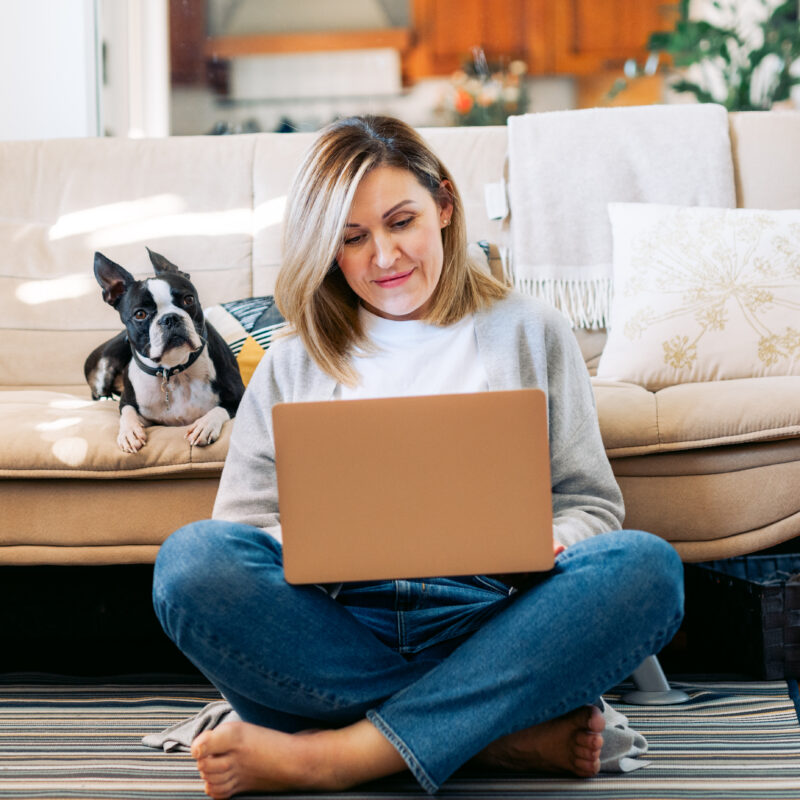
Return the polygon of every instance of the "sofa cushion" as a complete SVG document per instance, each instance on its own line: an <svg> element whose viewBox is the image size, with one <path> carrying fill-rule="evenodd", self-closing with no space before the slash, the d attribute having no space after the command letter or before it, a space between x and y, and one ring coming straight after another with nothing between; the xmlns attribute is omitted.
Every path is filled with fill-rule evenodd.
<svg viewBox="0 0 800 800"><path fill-rule="evenodd" d="M10 479L0 482L4 525L0 527L0 564L145 563L154 561L159 545L173 532L186 523L210 517L218 484L217 476L140 480L135 477L106 480L101 478L65 479Z"/></svg>
<svg viewBox="0 0 800 800"><path fill-rule="evenodd" d="M597 369L597 376L635 382L654 390L677 383L775 375L800 374L800 325L796 316L800 307L800 210L774 211L616 203L609 205L614 241L614 295L608 340Z"/></svg>
<svg viewBox="0 0 800 800"><path fill-rule="evenodd" d="M796 535L800 518L800 494L796 491L800 476L800 440L794 439L729 445L678 452L612 459L611 463L625 500L625 526L657 534L672 542L684 560L695 561L739 555L778 544Z"/></svg>
<svg viewBox="0 0 800 800"><path fill-rule="evenodd" d="M608 455L612 458L772 440L800 436L800 376L780 376L676 385L652 392L636 384L592 378L602 436Z"/></svg>
<svg viewBox="0 0 800 800"><path fill-rule="evenodd" d="M749 208L782 209L800 208L800 159L796 158L800 147L800 111L783 111L766 113L762 111L738 112L729 114L731 143L734 160L737 197L737 206Z"/></svg>
<svg viewBox="0 0 800 800"><path fill-rule="evenodd" d="M116 443L119 421L118 403L111 401L91 401L68 394L46 391L2 391L0 395L0 427L3 431L3 446L0 450L0 478L45 478L58 477L79 478L158 477L219 475L223 464L231 431L231 422L226 422L217 441L207 447L191 447L184 437L186 427L154 426L147 428L148 442L137 454L124 453Z"/></svg>
<svg viewBox="0 0 800 800"><path fill-rule="evenodd" d="M286 326L285 320L278 310L273 297L268 295L263 297L247 298L222 304L205 309L206 318L220 334L235 355L243 381L246 387L261 358L274 339Z"/></svg>

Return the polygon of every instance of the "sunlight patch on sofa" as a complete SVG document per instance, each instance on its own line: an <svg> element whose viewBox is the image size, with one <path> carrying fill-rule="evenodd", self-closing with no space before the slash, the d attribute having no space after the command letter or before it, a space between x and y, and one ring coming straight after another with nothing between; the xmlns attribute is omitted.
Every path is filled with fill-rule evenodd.
<svg viewBox="0 0 800 800"><path fill-rule="evenodd" d="M87 247L95 250L140 242L149 243L159 239L169 239L182 236L191 237L203 236L208 237L236 234L250 237L252 234L253 218L250 208L241 208L222 211L202 212L167 215L134 221L94 231L86 236Z"/></svg>
<svg viewBox="0 0 800 800"><path fill-rule="evenodd" d="M100 229L129 224L139 221L161 216L178 214L184 211L187 202L176 195L170 194L162 194L130 201L106 204L69 213L62 215L50 229L48 238L53 241L80 235L92 234Z"/></svg>
<svg viewBox="0 0 800 800"><path fill-rule="evenodd" d="M90 400L84 400L74 397L64 397L66 398L51 401L48 407L66 410L84 408L89 407L94 405L96 401Z"/></svg>
<svg viewBox="0 0 800 800"><path fill-rule="evenodd" d="M287 199L287 195L283 195L272 199L260 204L255 208L254 215L254 232L256 234L268 228L280 225L283 220Z"/></svg>
<svg viewBox="0 0 800 800"><path fill-rule="evenodd" d="M86 459L88 451L88 441L81 437L65 437L59 439L53 443L52 450L54 456L60 461L66 465L76 467L83 463Z"/></svg>
<svg viewBox="0 0 800 800"><path fill-rule="evenodd" d="M47 422L43 422L36 425L35 428L38 431L48 431L59 430L79 424L83 419L79 417L63 417L58 419Z"/></svg>
<svg viewBox="0 0 800 800"><path fill-rule="evenodd" d="M16 291L16 296L19 300L27 305L33 305L81 297L97 291L97 285L92 275L80 274L72 274L60 278L29 281L19 285Z"/></svg>

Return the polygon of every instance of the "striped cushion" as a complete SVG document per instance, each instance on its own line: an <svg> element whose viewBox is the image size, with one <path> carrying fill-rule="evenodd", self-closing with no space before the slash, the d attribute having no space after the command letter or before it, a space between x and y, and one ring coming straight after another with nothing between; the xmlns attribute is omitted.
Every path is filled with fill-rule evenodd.
<svg viewBox="0 0 800 800"><path fill-rule="evenodd" d="M236 356L243 382L247 385L259 361L277 333L286 326L286 322L278 310L272 296L263 296L232 301L205 309L205 317L218 331Z"/></svg>

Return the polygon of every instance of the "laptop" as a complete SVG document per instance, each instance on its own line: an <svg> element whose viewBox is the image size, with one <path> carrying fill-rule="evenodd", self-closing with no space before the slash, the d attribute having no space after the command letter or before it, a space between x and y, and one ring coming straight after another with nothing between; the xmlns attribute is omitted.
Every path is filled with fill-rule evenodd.
<svg viewBox="0 0 800 800"><path fill-rule="evenodd" d="M540 571L553 567L551 484L545 394L540 390L523 390L356 400L280 403L272 407L285 577L291 584L326 583Z"/></svg>

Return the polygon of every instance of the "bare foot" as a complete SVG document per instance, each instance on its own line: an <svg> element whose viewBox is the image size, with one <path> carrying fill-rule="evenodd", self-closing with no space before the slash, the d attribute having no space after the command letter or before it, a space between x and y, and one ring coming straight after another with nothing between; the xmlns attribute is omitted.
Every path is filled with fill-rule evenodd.
<svg viewBox="0 0 800 800"><path fill-rule="evenodd" d="M362 782L403 770L406 765L395 749L370 722L364 720L339 730L308 730L293 735L243 722L228 722L198 736L192 744L191 752L205 785L205 792L212 798L227 798L246 791L277 792L299 790L318 790L341 791Z"/></svg>
<svg viewBox="0 0 800 800"><path fill-rule="evenodd" d="M556 719L502 737L488 746L474 759L475 763L516 771L538 771L556 773L570 773L579 777L591 777L597 774L600 768L600 753L603 742L602 732L606 724L601 712L596 706L585 706Z"/></svg>

